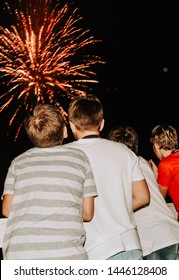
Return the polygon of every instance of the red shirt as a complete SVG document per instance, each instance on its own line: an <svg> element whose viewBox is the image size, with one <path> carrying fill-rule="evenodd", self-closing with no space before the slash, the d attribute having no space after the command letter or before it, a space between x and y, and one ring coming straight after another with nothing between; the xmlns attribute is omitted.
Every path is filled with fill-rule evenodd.
<svg viewBox="0 0 179 280"><path fill-rule="evenodd" d="M168 192L178 213L178 220L179 218L179 150L175 151L177 152L172 153L168 156L161 160L158 166L158 184L165 187L168 187Z"/></svg>

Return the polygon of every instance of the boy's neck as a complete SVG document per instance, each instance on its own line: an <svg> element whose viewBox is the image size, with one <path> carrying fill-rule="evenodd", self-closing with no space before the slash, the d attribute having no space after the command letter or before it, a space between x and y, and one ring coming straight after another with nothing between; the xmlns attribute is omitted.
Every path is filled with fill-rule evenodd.
<svg viewBox="0 0 179 280"><path fill-rule="evenodd" d="M96 138L100 136L100 135L99 131L91 131L79 132L79 130L76 136L77 136L77 139L88 138Z"/></svg>

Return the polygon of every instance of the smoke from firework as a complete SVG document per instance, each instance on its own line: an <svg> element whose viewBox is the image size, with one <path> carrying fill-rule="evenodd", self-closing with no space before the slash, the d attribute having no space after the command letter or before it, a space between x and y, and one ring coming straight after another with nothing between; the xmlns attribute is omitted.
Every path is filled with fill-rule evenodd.
<svg viewBox="0 0 179 280"><path fill-rule="evenodd" d="M78 9L71 4L57 5L53 6L51 0L17 0L15 5L6 3L7 13L11 19L11 24L7 27L0 26L0 74L1 84L4 84L5 92L0 97L0 112L8 108L10 104L15 104L15 108L10 119L9 126L13 123L14 119L19 115L21 111L31 111L37 103L52 103L59 107L65 117L66 113L62 105L63 99L70 99L77 95L85 95L90 89L91 85L98 82L96 79L96 73L92 69L92 65L99 63L105 63L99 57L89 54L89 47L100 40L96 40L90 34L90 30L84 30L81 26L82 18L78 13ZM17 130L16 137L18 136L23 123L20 123Z"/></svg>

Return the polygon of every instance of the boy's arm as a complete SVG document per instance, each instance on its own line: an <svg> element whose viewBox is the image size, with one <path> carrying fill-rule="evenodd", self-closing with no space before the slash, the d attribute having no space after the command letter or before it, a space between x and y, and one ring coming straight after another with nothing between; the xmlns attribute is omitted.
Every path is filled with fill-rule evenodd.
<svg viewBox="0 0 179 280"><path fill-rule="evenodd" d="M5 194L3 197L2 204L2 214L3 216L8 218L10 211L11 206L13 198L13 195L9 194Z"/></svg>
<svg viewBox="0 0 179 280"><path fill-rule="evenodd" d="M145 179L138 181L133 181L132 186L133 204L133 211L135 211L139 209L148 205L149 205L150 201L150 194L148 186Z"/></svg>
<svg viewBox="0 0 179 280"><path fill-rule="evenodd" d="M92 197L85 197L84 200L84 205L83 216L83 220L84 222L88 222L91 221L94 215L94 196L90 196Z"/></svg>
<svg viewBox="0 0 179 280"><path fill-rule="evenodd" d="M160 192L164 198L165 199L166 199L168 191L168 187L164 186L162 186L158 184Z"/></svg>

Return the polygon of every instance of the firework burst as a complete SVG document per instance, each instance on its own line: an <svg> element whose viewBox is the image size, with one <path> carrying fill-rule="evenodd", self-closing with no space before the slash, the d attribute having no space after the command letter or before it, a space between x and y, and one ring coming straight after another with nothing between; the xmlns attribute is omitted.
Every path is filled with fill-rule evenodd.
<svg viewBox="0 0 179 280"><path fill-rule="evenodd" d="M6 89L0 97L0 112L8 108L10 104L15 104L13 113L9 123L10 126L16 117L23 111L31 111L37 103L53 103L60 108L65 116L66 114L62 104L64 98L70 99L77 95L85 95L93 84L98 82L96 79L96 73L92 69L92 65L99 63L104 63L99 56L88 54L90 46L99 41L94 39L89 30L85 30L81 27L82 17L78 14L78 10L72 3L62 5L58 2L54 8L51 0L17 0L15 4L6 3L7 12L11 19L10 27L6 27L0 26L0 78L3 84ZM17 139L22 125L20 121L15 138Z"/></svg>

